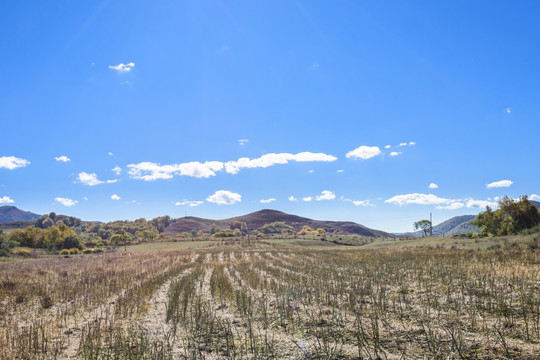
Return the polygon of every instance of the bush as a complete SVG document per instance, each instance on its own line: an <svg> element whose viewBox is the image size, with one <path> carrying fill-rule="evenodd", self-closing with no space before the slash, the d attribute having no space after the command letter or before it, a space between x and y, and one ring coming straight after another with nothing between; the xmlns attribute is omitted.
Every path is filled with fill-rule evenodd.
<svg viewBox="0 0 540 360"><path fill-rule="evenodd" d="M77 248L72 248L70 249L69 250L69 254L73 255L80 254L80 250Z"/></svg>
<svg viewBox="0 0 540 360"><path fill-rule="evenodd" d="M93 252L96 253L100 253L104 252L104 249L102 247L98 247L94 249Z"/></svg>
<svg viewBox="0 0 540 360"><path fill-rule="evenodd" d="M65 249L82 248L80 242L80 240L75 236L71 235L64 238L64 239L62 243L62 248Z"/></svg>
<svg viewBox="0 0 540 360"><path fill-rule="evenodd" d="M84 250L83 248L83 253L86 254L90 254L94 252L94 250L90 248L85 248Z"/></svg>
<svg viewBox="0 0 540 360"><path fill-rule="evenodd" d="M68 249L63 249L58 253L61 255L68 255L70 254L70 250Z"/></svg>
<svg viewBox="0 0 540 360"><path fill-rule="evenodd" d="M13 243L9 242L5 237L3 234L3 233L0 229L0 257L4 257L9 256L11 252L11 248L13 247Z"/></svg>

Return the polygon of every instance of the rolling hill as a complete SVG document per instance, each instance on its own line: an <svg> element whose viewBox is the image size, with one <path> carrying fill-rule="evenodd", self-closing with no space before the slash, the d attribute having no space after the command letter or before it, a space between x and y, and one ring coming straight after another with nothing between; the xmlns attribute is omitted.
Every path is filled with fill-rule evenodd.
<svg viewBox="0 0 540 360"><path fill-rule="evenodd" d="M26 211L21 210L14 206L0 206L0 223L5 223L9 222L22 221L33 220L38 219L41 215Z"/></svg>
<svg viewBox="0 0 540 360"><path fill-rule="evenodd" d="M372 237L394 237L394 235L381 231L368 228L362 225L353 222L331 221L320 221L289 214L274 210L265 209L256 212L241 216L220 220L215 220L193 217L185 217L176 219L170 223L164 232L167 235L174 236L186 231L199 230L209 232L212 224L214 224L221 228L227 228L232 220L237 220L244 221L250 230L258 229L264 225L274 222L281 221L293 227L296 231L300 231L302 227L307 225L314 229L318 228L322 228L331 233L353 234Z"/></svg>

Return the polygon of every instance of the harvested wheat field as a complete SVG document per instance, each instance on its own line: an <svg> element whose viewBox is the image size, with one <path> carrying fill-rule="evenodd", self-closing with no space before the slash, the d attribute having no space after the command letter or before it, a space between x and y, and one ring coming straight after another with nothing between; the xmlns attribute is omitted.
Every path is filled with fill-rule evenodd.
<svg viewBox="0 0 540 360"><path fill-rule="evenodd" d="M508 250L469 251L449 249L351 250L312 250L299 247L250 246L246 244L191 251L120 253L64 258L37 259L0 265L0 359L380 359L540 359L540 251Z"/></svg>

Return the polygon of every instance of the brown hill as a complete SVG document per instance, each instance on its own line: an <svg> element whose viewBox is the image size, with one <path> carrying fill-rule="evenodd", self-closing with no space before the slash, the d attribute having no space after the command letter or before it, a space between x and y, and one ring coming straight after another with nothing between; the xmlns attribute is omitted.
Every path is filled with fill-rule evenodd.
<svg viewBox="0 0 540 360"><path fill-rule="evenodd" d="M238 220L246 222L249 230L259 229L264 225L274 222L281 221L294 227L295 231L299 231L306 225L314 229L318 228L322 228L331 233L353 234L372 237L394 237L394 235L378 230L374 230L353 222L331 221L320 221L289 214L274 210L265 209L245 215L221 220L215 220L192 217L185 217L176 219L163 231L167 235L174 236L186 231L199 230L209 232L212 224L216 224L220 229L228 228L231 221Z"/></svg>

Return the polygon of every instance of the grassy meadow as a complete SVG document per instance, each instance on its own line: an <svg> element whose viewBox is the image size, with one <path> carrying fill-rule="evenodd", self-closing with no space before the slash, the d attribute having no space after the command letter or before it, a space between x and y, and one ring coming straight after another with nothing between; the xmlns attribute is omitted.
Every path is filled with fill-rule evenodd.
<svg viewBox="0 0 540 360"><path fill-rule="evenodd" d="M317 237L271 237L248 242L244 240L145 243L108 253L70 256L39 256L0 264L0 359L376 359L540 359L540 252L534 245L538 235L495 239L435 238L372 241L353 236L333 239ZM333 240L344 243L356 242L356 246L336 244Z"/></svg>

